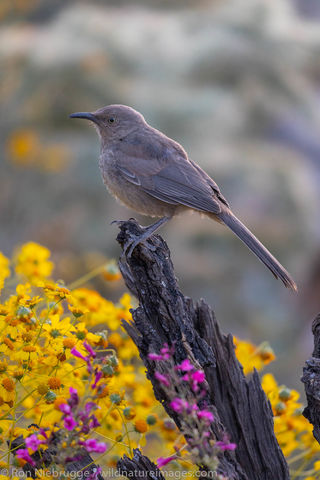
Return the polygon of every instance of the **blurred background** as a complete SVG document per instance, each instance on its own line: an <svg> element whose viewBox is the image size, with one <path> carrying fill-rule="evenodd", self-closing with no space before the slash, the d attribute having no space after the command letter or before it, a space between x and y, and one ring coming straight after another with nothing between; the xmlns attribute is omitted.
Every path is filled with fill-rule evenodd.
<svg viewBox="0 0 320 480"><path fill-rule="evenodd" d="M55 277L71 282L109 258L116 258L121 250L115 240L118 229L109 222L134 216L145 225L151 220L140 217L117 203L105 190L98 168L99 142L94 129L86 122L68 119L68 114L77 111L91 111L111 103L127 104L139 110L150 124L183 144L189 155L215 179L235 212L292 273L300 288L298 296L287 291L229 230L197 215L185 215L170 223L161 233L168 242L178 278L184 293L196 299L202 297L212 305L224 330L255 342L269 341L279 360L271 366L281 382L303 389L299 380L304 360L310 355L312 347L310 321L320 309L320 95L320 4L318 0L99 0L0 0L0 91L1 113L0 210L0 251L9 256L17 245L32 239L50 248L57 266ZM118 299L126 287L120 282L111 285L98 276L91 284L111 300Z"/></svg>

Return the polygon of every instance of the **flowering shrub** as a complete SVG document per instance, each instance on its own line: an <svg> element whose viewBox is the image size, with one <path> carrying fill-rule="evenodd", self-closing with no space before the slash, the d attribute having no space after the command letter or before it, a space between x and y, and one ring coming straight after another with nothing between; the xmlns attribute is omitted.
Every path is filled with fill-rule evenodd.
<svg viewBox="0 0 320 480"><path fill-rule="evenodd" d="M0 458L0 469L8 474L0 476L0 480L13 477L13 469L37 462L35 453L42 455L54 440L60 447L54 465L41 465L36 475L50 477L51 468L62 471L65 464L83 451L87 451L101 468L115 467L117 460L124 454L131 456L134 448L142 448L144 453L154 459L156 450L159 467L169 463L170 469L191 470L195 468L189 461L214 467L216 458L207 458L206 444L218 450L236 447L226 439L221 444L211 437L209 426L215 417L205 407L197 408L205 389L204 375L185 359L169 376L158 367L158 380L169 393L171 400L171 408L185 420L181 428L188 438L188 446L172 420L167 417L162 407L156 400L135 346L121 327L121 319L130 320L131 297L125 293L117 305L102 297L98 292L83 286L83 282L93 277L92 272L73 284L73 289L51 279L53 266L49 250L31 241L15 251L11 262L0 252ZM299 393L278 385L272 375L266 374L261 382L273 408L276 434L280 445L297 478L317 479L320 463L316 461L320 448L312 435L312 427L302 415L302 405L298 403ZM257 347L235 338L236 352L248 375L255 368L260 370L275 357L267 343ZM107 281L116 281L120 276L113 262L94 271ZM165 345L160 354L149 354L158 365L170 361L171 351ZM20 435L24 440L14 452L13 443ZM198 449L199 442L204 446Z"/></svg>
<svg viewBox="0 0 320 480"><path fill-rule="evenodd" d="M172 357L173 349L165 345L161 350L160 354L150 353L149 358L160 364L162 368L166 373L155 372L155 377L163 386L166 391L167 396L171 399L170 406L173 411L179 414L181 425L180 429L187 440L190 453L190 459L193 464L201 465L211 471L216 471L219 462L217 455L219 451L228 450L234 450L237 446L229 442L227 438L223 441L216 441L214 436L210 427L214 420L214 416L212 412L204 407L200 408L199 405L206 394L205 383L205 375L203 371L196 369L189 359L185 359L181 364L175 365ZM158 467L162 467L181 456L181 451L185 446L184 444L180 450L176 450L176 454L166 458L160 457L157 461Z"/></svg>

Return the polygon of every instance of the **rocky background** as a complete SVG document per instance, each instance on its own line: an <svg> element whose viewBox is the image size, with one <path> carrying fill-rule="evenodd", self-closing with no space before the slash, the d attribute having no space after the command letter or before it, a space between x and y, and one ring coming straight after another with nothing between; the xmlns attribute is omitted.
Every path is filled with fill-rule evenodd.
<svg viewBox="0 0 320 480"><path fill-rule="evenodd" d="M311 350L310 320L320 309L320 102L319 98L320 72L320 8L317 0L203 0L105 1L0 0L0 52L1 150L0 173L0 250L10 256L15 246L32 239L49 247L58 265L56 276L70 282L109 258L117 257L120 249L115 241L117 230L110 222L136 215L119 204L105 191L98 168L99 143L95 132L88 123L68 119L69 113L96 109L110 103L128 104L143 113L147 121L184 145L190 156L213 176L236 213L291 272L300 287L298 296L288 292L226 228L196 215L185 215L172 221L161 233L167 240L184 293L196 299L202 297L212 304L225 330L256 342L270 341L279 359L274 367L280 380L292 386L298 386L302 363ZM125 288L121 283L113 287L97 277L93 285L111 299L116 299ZM140 221L147 225L150 219L138 217Z"/></svg>

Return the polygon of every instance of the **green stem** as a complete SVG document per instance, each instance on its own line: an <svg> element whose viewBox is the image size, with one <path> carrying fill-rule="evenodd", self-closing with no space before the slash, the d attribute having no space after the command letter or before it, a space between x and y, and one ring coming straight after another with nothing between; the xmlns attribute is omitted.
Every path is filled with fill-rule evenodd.
<svg viewBox="0 0 320 480"><path fill-rule="evenodd" d="M107 264L108 263L104 263L104 264L97 267L79 278L66 287L70 290L77 288L88 281L97 276L104 270Z"/></svg>

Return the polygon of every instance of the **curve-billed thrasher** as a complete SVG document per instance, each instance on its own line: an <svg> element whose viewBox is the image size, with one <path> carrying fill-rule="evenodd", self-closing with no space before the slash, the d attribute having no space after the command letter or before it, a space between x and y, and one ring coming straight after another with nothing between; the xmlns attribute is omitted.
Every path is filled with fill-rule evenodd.
<svg viewBox="0 0 320 480"><path fill-rule="evenodd" d="M158 221L146 228L141 236L132 240L129 251L129 256L137 244L145 240L162 225L178 213L190 209L207 215L213 219L228 226L270 270L276 278L280 278L286 287L297 290L296 284L282 266L262 244L236 217L231 211L228 203L221 193L216 183L195 163L189 158L181 145L147 124L143 116L130 107L121 105L109 105L92 113L82 112L71 114L70 118L82 118L92 121L98 132L101 142L100 167L104 182L111 193L126 205L137 212L150 216L161 217Z"/></svg>

